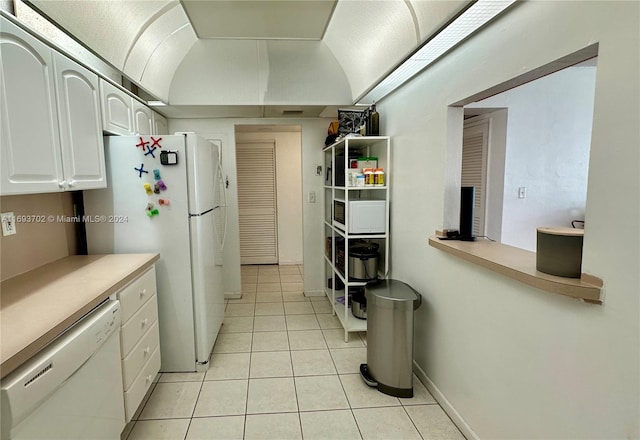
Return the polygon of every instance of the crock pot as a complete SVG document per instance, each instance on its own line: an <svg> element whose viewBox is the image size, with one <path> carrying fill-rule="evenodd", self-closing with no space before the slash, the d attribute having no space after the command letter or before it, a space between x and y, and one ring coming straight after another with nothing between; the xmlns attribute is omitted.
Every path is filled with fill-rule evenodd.
<svg viewBox="0 0 640 440"><path fill-rule="evenodd" d="M350 279L354 280L367 281L377 279L377 274L379 255L378 251L379 245L376 243L367 242L358 240L349 245L349 269L348 274Z"/></svg>
<svg viewBox="0 0 640 440"><path fill-rule="evenodd" d="M352 313L356 318L363 319L367 319L367 306L365 292L364 288L355 288L351 293L351 307Z"/></svg>

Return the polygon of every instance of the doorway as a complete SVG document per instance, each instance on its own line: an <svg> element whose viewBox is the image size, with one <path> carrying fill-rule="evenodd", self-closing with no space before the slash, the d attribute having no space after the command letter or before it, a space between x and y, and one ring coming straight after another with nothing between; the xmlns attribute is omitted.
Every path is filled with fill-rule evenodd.
<svg viewBox="0 0 640 440"><path fill-rule="evenodd" d="M489 130L490 128L488 118L481 116L464 120L463 139L461 181L461 186L466 187L474 187L473 225L472 234L477 237L485 236L486 196L487 165Z"/></svg>
<svg viewBox="0 0 640 440"><path fill-rule="evenodd" d="M275 140L262 142L236 142L236 148L240 247L241 264L278 264L276 168Z"/></svg>
<svg viewBox="0 0 640 440"><path fill-rule="evenodd" d="M255 264L272 264L289 265L302 264L303 256L302 200L301 137L301 127L297 125L239 125L235 127L236 147L236 160L238 175L238 199L240 235L240 260L242 265Z"/></svg>

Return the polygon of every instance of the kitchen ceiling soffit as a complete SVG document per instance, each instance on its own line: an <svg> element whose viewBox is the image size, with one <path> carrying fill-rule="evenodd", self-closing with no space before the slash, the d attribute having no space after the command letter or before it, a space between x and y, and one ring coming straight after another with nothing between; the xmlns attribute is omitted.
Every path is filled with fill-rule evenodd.
<svg viewBox="0 0 640 440"><path fill-rule="evenodd" d="M221 118L219 119L232 118L251 118L255 119L268 118L276 118L280 119L285 118L293 119L308 118L336 118L337 114L338 106L280 106L276 105L260 106L256 105L232 106L213 106L209 105L193 106L185 105L183 106L165 106L158 108L166 117L180 119Z"/></svg>
<svg viewBox="0 0 640 440"><path fill-rule="evenodd" d="M121 70L144 89L164 100L168 99L171 80L198 39L196 33L219 39L251 39L257 35L265 39L302 39L309 43L321 41L334 55L350 83L352 98L381 79L425 38L436 31L470 1L451 1L385 0L381 1L359 0L256 1L242 0L228 1L161 0L131 1L31 0L32 4L110 63ZM260 20L269 21L273 24L255 25L256 17L246 20L258 29L242 27L249 4L263 11ZM302 34L297 26L288 29L285 24L300 21L296 17L301 14L316 24L306 23L307 34ZM215 20L203 10L218 10ZM218 21L223 21L227 27L225 31ZM317 13L308 12L317 7ZM159 23L170 23L166 27Z"/></svg>

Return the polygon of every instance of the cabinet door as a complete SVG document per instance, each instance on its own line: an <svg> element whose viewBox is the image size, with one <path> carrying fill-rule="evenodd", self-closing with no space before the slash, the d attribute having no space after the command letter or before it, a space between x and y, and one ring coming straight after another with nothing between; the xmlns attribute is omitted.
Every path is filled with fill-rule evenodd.
<svg viewBox="0 0 640 440"><path fill-rule="evenodd" d="M2 58L0 69L0 115L1 195L50 192L62 191L59 184L62 179L61 156L53 75L52 50L4 18L0 18L0 51Z"/></svg>
<svg viewBox="0 0 640 440"><path fill-rule="evenodd" d="M134 132L141 135L149 135L153 134L152 127L152 110L148 107L138 101L134 99L133 102L134 126Z"/></svg>
<svg viewBox="0 0 640 440"><path fill-rule="evenodd" d="M63 169L67 188L71 190L102 188L106 187L105 165L98 82L98 76L73 61L56 52L54 56L56 79L56 88L58 96L58 106Z"/></svg>
<svg viewBox="0 0 640 440"><path fill-rule="evenodd" d="M169 135L168 126L168 122L166 118L156 112L153 112L153 135Z"/></svg>
<svg viewBox="0 0 640 440"><path fill-rule="evenodd" d="M103 129L108 132L113 134L130 135L134 134L132 99L129 95L108 82L100 79L100 90L102 106Z"/></svg>

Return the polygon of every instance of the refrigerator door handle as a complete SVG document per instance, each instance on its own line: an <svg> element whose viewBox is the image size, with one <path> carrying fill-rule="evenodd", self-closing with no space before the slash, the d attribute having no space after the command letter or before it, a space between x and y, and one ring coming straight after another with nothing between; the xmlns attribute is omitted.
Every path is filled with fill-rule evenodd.
<svg viewBox="0 0 640 440"><path fill-rule="evenodd" d="M196 217L205 215L217 208L212 208L210 209L200 213L194 213L196 214L189 213L189 217Z"/></svg>
<svg viewBox="0 0 640 440"><path fill-rule="evenodd" d="M226 188L228 184L228 178L226 181L226 186L223 177L223 171L220 159L218 162L218 170L220 178L222 189L223 200L221 202L220 206L226 208L227 206L227 190ZM226 240L227 228L227 218L228 220L227 211L225 208L224 215L224 227L223 236L221 242L221 249L224 249L224 245Z"/></svg>

